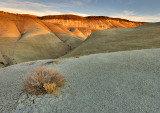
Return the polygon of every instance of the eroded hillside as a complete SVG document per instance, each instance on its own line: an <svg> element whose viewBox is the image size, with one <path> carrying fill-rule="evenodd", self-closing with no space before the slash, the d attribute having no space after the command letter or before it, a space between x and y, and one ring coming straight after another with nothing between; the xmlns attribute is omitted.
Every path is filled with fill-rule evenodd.
<svg viewBox="0 0 160 113"><path fill-rule="evenodd" d="M98 31L94 33L93 33L78 47L63 57L65 57L81 56L86 55L100 53L123 51L138 50L143 49L160 48L160 23L152 23L148 24L133 28L114 28Z"/></svg>
<svg viewBox="0 0 160 113"><path fill-rule="evenodd" d="M60 24L64 26L66 26L64 27L73 33L71 34L73 34L79 37L86 38L92 33L96 31L103 30L103 29L116 28L131 28L136 27L147 23L145 22L135 22L123 19L117 18L113 18L102 16L93 16L83 17L75 15L52 15L54 16L49 16L37 17L40 19L45 23ZM53 31L54 33L54 30Z"/></svg>
<svg viewBox="0 0 160 113"><path fill-rule="evenodd" d="M66 36L71 37L64 40L66 41L62 40L62 36L58 37L58 35L54 34L42 21L35 16L26 15L14 14L4 12L0 12L0 62L0 66L7 66L11 64L23 62L35 60L57 58L64 55L72 49L79 45L83 40L84 39L77 38L76 36L76 38L68 34L63 35Z"/></svg>
<svg viewBox="0 0 160 113"><path fill-rule="evenodd" d="M16 63L44 59L51 59L58 58L65 55L78 46L92 33L103 29L114 28L124 27L125 28L130 28L134 27L139 26L147 23L141 22L134 22L122 19L112 18L100 16L94 16L84 17L73 15L65 15L49 16L39 17L34 15L20 14L7 13L7 12L0 11L0 66L7 66Z"/></svg>

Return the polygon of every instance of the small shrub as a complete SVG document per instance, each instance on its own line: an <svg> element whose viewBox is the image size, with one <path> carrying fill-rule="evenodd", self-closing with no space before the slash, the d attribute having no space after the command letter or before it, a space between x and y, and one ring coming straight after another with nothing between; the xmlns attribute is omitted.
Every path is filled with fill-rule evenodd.
<svg viewBox="0 0 160 113"><path fill-rule="evenodd" d="M57 60L53 61L56 63L54 64L59 64L59 61Z"/></svg>
<svg viewBox="0 0 160 113"><path fill-rule="evenodd" d="M52 93L55 88L56 88L56 84L54 83L44 83L43 87L44 87L47 92L48 93Z"/></svg>
<svg viewBox="0 0 160 113"><path fill-rule="evenodd" d="M75 56L75 58L79 58L79 56Z"/></svg>
<svg viewBox="0 0 160 113"><path fill-rule="evenodd" d="M52 93L52 92L57 96L59 96L60 89L64 86L65 82L65 80L64 76L59 73L59 72L52 69L51 69L44 67L39 67L41 68L37 68L34 70L35 71L31 73L25 77L22 85L22 90L25 92L36 95L46 93Z"/></svg>
<svg viewBox="0 0 160 113"><path fill-rule="evenodd" d="M43 87L44 87L47 92L48 94L49 92L49 94L53 92L57 97L59 96L60 88L61 87L56 87L56 84L54 83L44 83Z"/></svg>

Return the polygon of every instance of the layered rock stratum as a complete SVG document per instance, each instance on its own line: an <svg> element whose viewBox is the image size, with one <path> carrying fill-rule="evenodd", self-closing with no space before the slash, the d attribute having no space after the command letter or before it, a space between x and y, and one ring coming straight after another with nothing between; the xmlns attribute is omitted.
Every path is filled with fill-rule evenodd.
<svg viewBox="0 0 160 113"><path fill-rule="evenodd" d="M131 28L139 26L148 23L146 22L135 22L123 19L118 18L114 18L102 16L91 16L85 17L74 15L53 15L49 16L37 17L40 19L45 23L48 25L48 23L53 24L60 24L64 26L70 31L75 35L79 37L86 38L92 33L96 31L112 28ZM53 31L54 33L54 30Z"/></svg>

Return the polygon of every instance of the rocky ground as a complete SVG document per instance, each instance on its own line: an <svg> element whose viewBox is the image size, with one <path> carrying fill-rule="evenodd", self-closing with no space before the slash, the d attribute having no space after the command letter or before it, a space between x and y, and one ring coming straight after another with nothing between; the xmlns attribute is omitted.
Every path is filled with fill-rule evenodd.
<svg viewBox="0 0 160 113"><path fill-rule="evenodd" d="M82 56L78 58L55 59L59 61L59 64L55 64L53 59L23 63L15 65L0 69L0 112L3 113L44 113L106 113L104 112L113 113L158 113L160 110L160 57L160 49L148 49L144 50L140 50L124 52L105 53ZM56 69L66 77L67 82L65 87L61 90L61 94L59 98L56 97L52 94L46 94L37 96L31 95L26 94L21 91L22 80L30 70L31 72L34 68L44 66Z"/></svg>

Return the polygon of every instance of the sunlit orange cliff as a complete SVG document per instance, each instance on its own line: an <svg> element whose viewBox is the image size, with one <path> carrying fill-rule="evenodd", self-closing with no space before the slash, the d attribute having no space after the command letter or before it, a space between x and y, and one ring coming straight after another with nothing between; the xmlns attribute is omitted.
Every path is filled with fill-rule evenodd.
<svg viewBox="0 0 160 113"><path fill-rule="evenodd" d="M146 22L135 22L123 19L117 18L113 18L102 16L91 16L85 17L74 15L51 15L49 16L37 17L42 20L42 22L48 26L52 31L53 32L58 33L61 31L57 31L55 30L60 28L64 30L62 31L65 31L65 33L69 33L68 30L70 31L70 34L76 35L76 36L84 38L87 38L87 36L96 31L103 30L103 29L116 28L121 28L119 27L126 28L131 28L139 26L148 23ZM55 27L53 28L54 25L58 27L57 28Z"/></svg>

